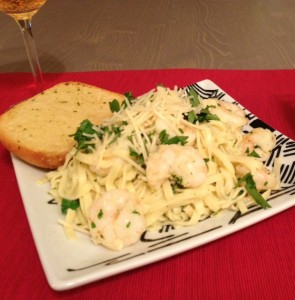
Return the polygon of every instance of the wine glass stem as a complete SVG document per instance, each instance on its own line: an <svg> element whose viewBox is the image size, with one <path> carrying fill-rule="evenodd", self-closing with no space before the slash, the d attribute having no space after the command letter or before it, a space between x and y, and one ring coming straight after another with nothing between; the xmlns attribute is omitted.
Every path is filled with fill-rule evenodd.
<svg viewBox="0 0 295 300"><path fill-rule="evenodd" d="M26 50L30 65L33 75L37 87L41 87L43 80L42 74L38 57L35 44L33 37L32 30L32 23L31 19L18 19L20 20L16 20L21 30Z"/></svg>

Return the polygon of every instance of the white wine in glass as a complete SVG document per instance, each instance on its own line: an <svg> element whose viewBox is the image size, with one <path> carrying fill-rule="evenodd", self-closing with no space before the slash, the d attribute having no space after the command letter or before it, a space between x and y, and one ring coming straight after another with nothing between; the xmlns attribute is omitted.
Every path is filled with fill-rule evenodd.
<svg viewBox="0 0 295 300"><path fill-rule="evenodd" d="M38 57L32 33L32 18L35 13L42 7L46 0L0 0L0 10L10 16L16 21L19 26L21 30L25 45L29 61L32 71L35 82L38 88L41 86L43 81L42 74Z"/></svg>

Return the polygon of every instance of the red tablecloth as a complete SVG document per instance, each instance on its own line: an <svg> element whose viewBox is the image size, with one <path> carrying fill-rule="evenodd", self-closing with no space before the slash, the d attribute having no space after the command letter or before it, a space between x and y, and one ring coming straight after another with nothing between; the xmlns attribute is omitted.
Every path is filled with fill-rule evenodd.
<svg viewBox="0 0 295 300"><path fill-rule="evenodd" d="M69 291L55 292L47 284L32 237L18 188L9 153L0 145L0 210L1 222L0 239L1 245L0 268L0 299L50 299L55 298L82 299L86 298L113 299L295 299L295 208L292 208L266 220L241 231L206 245L156 263L124 273ZM56 74L45 74L45 87L49 87L58 82L71 80L84 82L119 92L132 91L136 96L151 89L160 82L167 86L184 86L205 79L210 79L260 118L286 135L295 139L295 70L275 71L238 71L204 70L154 70L152 71L122 71ZM14 104L33 95L34 91L30 85L32 75L26 73L0 74L0 114Z"/></svg>

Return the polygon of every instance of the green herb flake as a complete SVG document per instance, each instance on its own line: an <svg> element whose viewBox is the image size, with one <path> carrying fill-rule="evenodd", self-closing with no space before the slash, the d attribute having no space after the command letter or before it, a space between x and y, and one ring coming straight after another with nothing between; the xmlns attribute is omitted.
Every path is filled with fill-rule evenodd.
<svg viewBox="0 0 295 300"><path fill-rule="evenodd" d="M132 92L126 92L128 93L124 93L125 98L126 98L130 101L137 99L133 96Z"/></svg>
<svg viewBox="0 0 295 300"><path fill-rule="evenodd" d="M252 157L260 158L260 156L254 149L251 153L248 147L246 150L246 152L247 156Z"/></svg>
<svg viewBox="0 0 295 300"><path fill-rule="evenodd" d="M111 128L111 130L116 136L120 136L122 131L122 128L118 126L114 126L114 124Z"/></svg>
<svg viewBox="0 0 295 300"><path fill-rule="evenodd" d="M66 214L68 209L76 210L78 210L76 209L80 207L79 199L74 200L70 200L63 198L62 197L61 210L63 214Z"/></svg>
<svg viewBox="0 0 295 300"><path fill-rule="evenodd" d="M93 222L91 222L91 228L94 228L92 229L96 228L96 224Z"/></svg>
<svg viewBox="0 0 295 300"><path fill-rule="evenodd" d="M110 103L109 101L109 105L111 112L115 113L113 112L119 112L120 110L120 104L118 100L116 99L112 100Z"/></svg>
<svg viewBox="0 0 295 300"><path fill-rule="evenodd" d="M170 138L166 131L167 130L162 130L159 135L160 143L163 144L171 145L172 144L178 144L185 145L187 142L188 136L175 136Z"/></svg>
<svg viewBox="0 0 295 300"><path fill-rule="evenodd" d="M256 187L255 180L254 182L253 177L251 173L247 173L246 175L239 180L238 185L241 185L241 183L245 182L245 187L248 193L258 205L259 205L264 209L272 207L270 205L263 197L259 192Z"/></svg>
<svg viewBox="0 0 295 300"><path fill-rule="evenodd" d="M145 164L144 158L142 153L138 153L136 150L131 147L129 147L129 155L134 158L135 158L136 162L137 162L142 166L146 165Z"/></svg>
<svg viewBox="0 0 295 300"><path fill-rule="evenodd" d="M132 92L126 92L128 93L124 93L125 98L122 103L122 108L126 109L124 108L128 107L127 102L129 105L133 105L135 103L136 99L133 95Z"/></svg>
<svg viewBox="0 0 295 300"><path fill-rule="evenodd" d="M173 177L175 181L175 183L176 183L178 187L183 188L184 188L183 183L183 178L180 176L175 176Z"/></svg>
<svg viewBox="0 0 295 300"><path fill-rule="evenodd" d="M131 222L130 221L126 224L126 228L129 228L131 226Z"/></svg>
<svg viewBox="0 0 295 300"><path fill-rule="evenodd" d="M216 114L212 114L209 110L210 106L206 106L208 107L202 109L199 114L196 115L196 121L199 121L197 122L202 123L207 122L211 120L216 120L220 121L220 119Z"/></svg>
<svg viewBox="0 0 295 300"><path fill-rule="evenodd" d="M170 180L171 184L171 187L174 194L178 192L176 191L179 189L184 189L183 182L183 178L180 176L173 176Z"/></svg>
<svg viewBox="0 0 295 300"><path fill-rule="evenodd" d="M187 119L189 122L194 124L196 122L197 118L196 114L194 113L196 112L190 111L188 114Z"/></svg>
<svg viewBox="0 0 295 300"><path fill-rule="evenodd" d="M103 217L103 211L101 208L99 212L97 215L98 219L100 219L100 221Z"/></svg>
<svg viewBox="0 0 295 300"><path fill-rule="evenodd" d="M93 139L87 135L96 134L98 135L98 132L94 130L93 125L90 121L86 119L87 120L82 121L80 125L77 129L75 133L75 134L69 136L73 136L75 141L77 142L76 148L79 150L83 150L86 152L88 152L90 147L93 147L94 145L88 142L92 140Z"/></svg>
<svg viewBox="0 0 295 300"><path fill-rule="evenodd" d="M168 138L167 144L176 144L180 143L181 145L185 145L187 142L188 136L175 136L173 137L169 139Z"/></svg>
<svg viewBox="0 0 295 300"><path fill-rule="evenodd" d="M196 106L200 105L199 95L191 86L188 92L188 95L191 96L190 102L192 107L198 107Z"/></svg>
<svg viewBox="0 0 295 300"><path fill-rule="evenodd" d="M184 115L184 119L188 120L188 122L195 124L198 122L201 123L208 122L212 120L216 120L220 121L220 119L216 114L212 114L209 109L214 106L208 106L206 107L201 109L199 113L197 115L194 111L190 111L187 115Z"/></svg>

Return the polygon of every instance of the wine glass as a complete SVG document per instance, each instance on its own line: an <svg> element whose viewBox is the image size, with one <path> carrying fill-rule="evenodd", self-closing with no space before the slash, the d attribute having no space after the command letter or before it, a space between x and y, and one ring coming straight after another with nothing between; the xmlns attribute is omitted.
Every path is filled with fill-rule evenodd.
<svg viewBox="0 0 295 300"><path fill-rule="evenodd" d="M0 10L10 16L16 21L19 26L21 30L24 42L30 65L37 88L41 88L43 81L42 74L38 57L32 33L32 18L35 13L43 6L46 0L0 0Z"/></svg>

